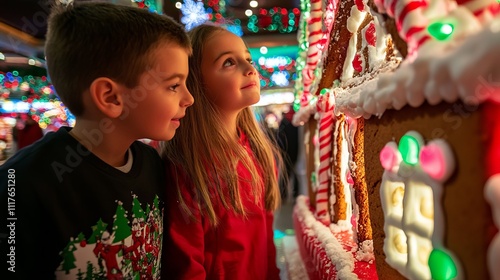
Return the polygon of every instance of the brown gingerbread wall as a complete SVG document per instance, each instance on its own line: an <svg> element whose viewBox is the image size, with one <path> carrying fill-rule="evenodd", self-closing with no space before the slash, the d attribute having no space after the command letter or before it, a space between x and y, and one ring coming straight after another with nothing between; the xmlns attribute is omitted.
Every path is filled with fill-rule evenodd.
<svg viewBox="0 0 500 280"><path fill-rule="evenodd" d="M335 214L332 218L332 222L336 223L340 220L346 220L346 211L347 205L345 201L345 196L351 194L345 194L344 190L344 186L342 182L341 166L342 152L345 152L338 148L336 154L334 155L332 167L333 192L335 196L335 204L333 205L333 209ZM336 123L339 123L338 130L336 136L333 140L336 147L341 147L343 138L342 133L339 131L344 130L344 125L345 119L344 114L340 116L336 117Z"/></svg>
<svg viewBox="0 0 500 280"><path fill-rule="evenodd" d="M369 202L366 181L365 176L366 172L365 168L364 149L364 119L359 119L357 125L357 130L354 138L355 153L354 151L353 159L357 166L354 172L354 183L353 187L355 190L355 200L359 207L358 226L358 242L360 243L366 240L371 240L373 239L369 213Z"/></svg>
<svg viewBox="0 0 500 280"><path fill-rule="evenodd" d="M453 104L443 103L436 106L425 104L418 108L405 107L401 110L387 110L380 119L373 117L365 121L365 149L366 177L371 223L373 231L373 241L378 275L386 279L404 279L400 274L385 263L385 256L383 252L383 243L385 236L383 230L384 221L381 203L379 198L381 181L383 170L379 160L379 154L384 145L393 139L398 143L400 138L411 129L420 133L426 142L436 138L444 138L452 148L456 161L456 167L454 173L444 186L442 207L445 214L445 235L444 246L454 253L461 263L466 279L489 279L486 264L486 252L489 241L485 241L492 224L491 212L489 206L483 197L483 188L486 181L484 175L484 155L481 128L481 107L473 107L458 103Z"/></svg>

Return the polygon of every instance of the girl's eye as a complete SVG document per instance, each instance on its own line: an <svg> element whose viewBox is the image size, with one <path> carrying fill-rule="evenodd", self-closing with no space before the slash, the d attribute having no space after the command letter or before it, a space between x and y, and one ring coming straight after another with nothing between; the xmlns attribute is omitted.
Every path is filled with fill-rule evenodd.
<svg viewBox="0 0 500 280"><path fill-rule="evenodd" d="M223 66L224 67L228 67L234 65L235 65L235 63L233 59L228 59L224 61Z"/></svg>
<svg viewBox="0 0 500 280"><path fill-rule="evenodd" d="M247 59L248 62L255 67L256 66L255 62L251 59Z"/></svg>

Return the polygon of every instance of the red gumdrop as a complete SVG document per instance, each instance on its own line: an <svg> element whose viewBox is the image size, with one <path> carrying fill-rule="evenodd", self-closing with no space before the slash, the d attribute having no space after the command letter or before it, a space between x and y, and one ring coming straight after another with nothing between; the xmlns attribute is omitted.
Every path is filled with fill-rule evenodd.
<svg viewBox="0 0 500 280"><path fill-rule="evenodd" d="M358 10L360 11L364 11L364 4L362 0L355 0L355 4L356 4Z"/></svg>
<svg viewBox="0 0 500 280"><path fill-rule="evenodd" d="M368 44L372 46L375 46L376 42L375 25L373 22L371 22L365 32L365 37Z"/></svg>
<svg viewBox="0 0 500 280"><path fill-rule="evenodd" d="M358 72L362 72L363 69L362 64L360 57L361 56L357 53L354 58L352 62L352 63L354 70Z"/></svg>

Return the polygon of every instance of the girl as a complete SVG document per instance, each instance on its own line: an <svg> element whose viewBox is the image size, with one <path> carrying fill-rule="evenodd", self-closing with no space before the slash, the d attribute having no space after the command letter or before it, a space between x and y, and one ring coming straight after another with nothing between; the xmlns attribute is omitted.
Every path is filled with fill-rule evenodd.
<svg viewBox="0 0 500 280"><path fill-rule="evenodd" d="M188 110L174 139L164 145L164 156L170 162L168 172L176 184L176 188L169 188L169 209L167 225L169 232L166 236L166 253L162 267L165 279L223 279L256 280L279 279L279 272L276 266L276 255L273 240L273 211L279 206L280 200L276 167L276 162L281 163L278 150L259 127L249 106L258 102L260 97L260 84L258 74L252 63L249 51L241 38L220 27L212 25L201 25L189 32L194 54L189 59L190 72L187 81L188 88L196 101L192 110Z"/></svg>

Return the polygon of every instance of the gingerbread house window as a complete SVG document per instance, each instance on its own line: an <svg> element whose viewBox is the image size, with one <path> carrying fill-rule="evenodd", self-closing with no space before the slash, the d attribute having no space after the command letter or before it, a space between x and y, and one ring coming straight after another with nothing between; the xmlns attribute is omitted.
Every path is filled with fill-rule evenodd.
<svg viewBox="0 0 500 280"><path fill-rule="evenodd" d="M410 279L432 279L429 259L434 249L441 250L443 234L443 217L439 203L442 193L442 183L449 175L453 166L450 162L451 153L448 147L444 142L432 143L424 147L422 137L414 131L410 131L401 138L399 145L394 142L388 143L380 153L380 161L385 170L383 176L380 190L381 194L381 200L384 213L384 230L385 234L384 249L387 263L397 270L404 276Z"/></svg>

